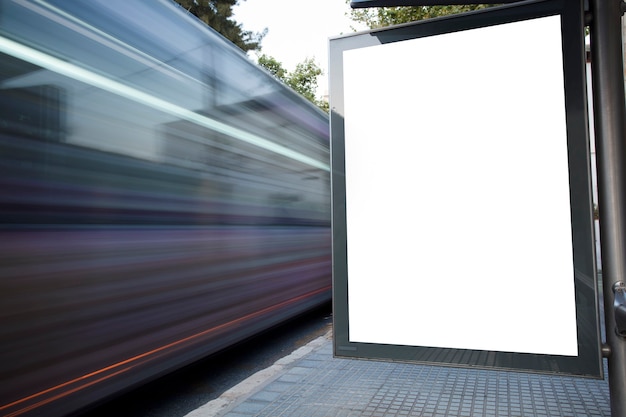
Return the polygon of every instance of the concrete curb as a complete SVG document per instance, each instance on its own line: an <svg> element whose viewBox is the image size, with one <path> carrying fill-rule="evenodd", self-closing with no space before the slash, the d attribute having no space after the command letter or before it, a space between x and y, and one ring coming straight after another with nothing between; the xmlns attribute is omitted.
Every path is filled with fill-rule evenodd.
<svg viewBox="0 0 626 417"><path fill-rule="evenodd" d="M267 368L257 372L225 392L219 397L209 402L188 414L184 417L215 417L230 409L274 380L295 362L324 345L332 336L332 330L328 333L313 340L306 345L299 348L290 354L278 360L274 364Z"/></svg>

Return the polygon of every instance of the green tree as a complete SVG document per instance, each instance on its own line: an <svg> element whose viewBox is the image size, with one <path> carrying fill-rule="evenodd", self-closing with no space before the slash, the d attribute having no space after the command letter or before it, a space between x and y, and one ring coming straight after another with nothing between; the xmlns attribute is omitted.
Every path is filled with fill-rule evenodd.
<svg viewBox="0 0 626 417"><path fill-rule="evenodd" d="M297 64L295 70L288 74L287 84L306 98L315 103L316 103L316 99L315 95L318 84L317 77L322 75L322 71L312 58L307 58L302 62Z"/></svg>
<svg viewBox="0 0 626 417"><path fill-rule="evenodd" d="M374 29L398 24L444 16L487 8L492 5L478 4L480 5L471 5L423 6L399 7L385 7L373 8L351 9L350 17L353 21L365 24L369 29Z"/></svg>
<svg viewBox="0 0 626 417"><path fill-rule="evenodd" d="M243 30L242 26L232 19L233 13L232 8L237 4L239 0L174 0L182 7L228 39L245 52L252 50L260 50L260 44L268 29L266 29L261 33Z"/></svg>
<svg viewBox="0 0 626 417"><path fill-rule="evenodd" d="M328 111L328 102L316 99L316 92L318 85L318 78L323 72L311 57L297 64L295 69L291 72L286 71L282 64L274 58L263 54L258 57L258 64L262 66L278 79L319 107L324 111Z"/></svg>
<svg viewBox="0 0 626 417"><path fill-rule="evenodd" d="M258 64L263 67L267 70L273 75L280 80L285 83L287 83L287 71L283 67L282 63L279 62L274 58L265 54L263 54L258 57Z"/></svg>

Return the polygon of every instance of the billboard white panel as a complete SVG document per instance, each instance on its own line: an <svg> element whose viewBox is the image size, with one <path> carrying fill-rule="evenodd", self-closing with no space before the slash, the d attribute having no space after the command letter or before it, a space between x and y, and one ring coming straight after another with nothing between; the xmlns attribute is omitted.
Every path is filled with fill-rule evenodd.
<svg viewBox="0 0 626 417"><path fill-rule="evenodd" d="M509 23L343 51L343 77L345 136L345 165L349 340L354 342L574 356L578 354L562 48L560 15Z"/></svg>

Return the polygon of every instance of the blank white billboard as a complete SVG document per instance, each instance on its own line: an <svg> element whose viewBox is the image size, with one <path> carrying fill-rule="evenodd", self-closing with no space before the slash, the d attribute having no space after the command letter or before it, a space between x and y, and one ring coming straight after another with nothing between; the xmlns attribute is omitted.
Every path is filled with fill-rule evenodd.
<svg viewBox="0 0 626 417"><path fill-rule="evenodd" d="M557 15L343 51L343 107L345 151L345 194L347 247L349 342L354 342L572 356L578 355L578 346L561 30L561 16Z"/></svg>

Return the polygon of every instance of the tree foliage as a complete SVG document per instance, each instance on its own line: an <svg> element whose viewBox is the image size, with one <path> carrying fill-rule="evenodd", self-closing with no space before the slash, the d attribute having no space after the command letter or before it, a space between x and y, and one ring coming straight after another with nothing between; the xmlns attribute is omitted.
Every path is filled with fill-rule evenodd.
<svg viewBox="0 0 626 417"><path fill-rule="evenodd" d="M237 4L239 0L174 0L182 7L228 39L245 52L252 50L260 50L260 44L268 29L261 33L243 30L242 26L232 19L233 13L232 8Z"/></svg>
<svg viewBox="0 0 626 417"><path fill-rule="evenodd" d="M283 67L282 63L279 62L274 58L265 54L263 54L258 57L258 64L263 67L267 70L273 75L280 80L286 83L288 78L288 73Z"/></svg>
<svg viewBox="0 0 626 417"><path fill-rule="evenodd" d="M290 73L287 82L287 84L306 98L315 103L316 103L315 95L318 84L317 77L322 75L322 71L312 58L307 58L302 62L298 63L294 71Z"/></svg>
<svg viewBox="0 0 626 417"><path fill-rule="evenodd" d="M465 5L429 6L393 7L368 8L358 9L352 9L350 13L350 17L353 21L365 24L371 29L374 29L398 24L444 16L487 8L492 5L478 4L480 5Z"/></svg>
<svg viewBox="0 0 626 417"><path fill-rule="evenodd" d="M278 79L319 107L324 111L328 111L328 102L317 99L315 94L318 86L318 78L323 72L319 66L315 62L312 58L308 58L297 64L295 69L291 72L286 71L282 64L274 58L265 54L258 56L258 64L262 66Z"/></svg>

